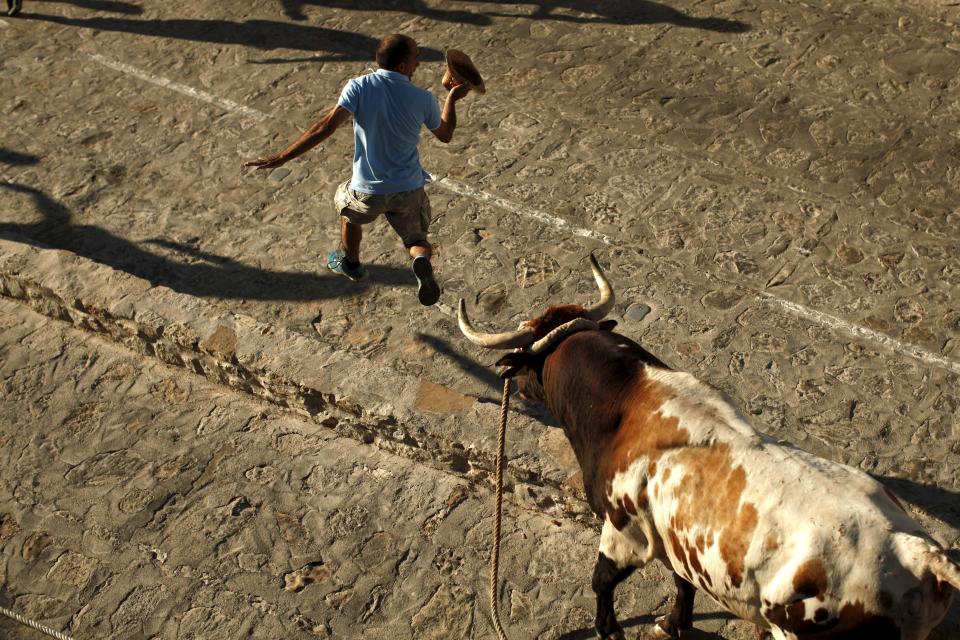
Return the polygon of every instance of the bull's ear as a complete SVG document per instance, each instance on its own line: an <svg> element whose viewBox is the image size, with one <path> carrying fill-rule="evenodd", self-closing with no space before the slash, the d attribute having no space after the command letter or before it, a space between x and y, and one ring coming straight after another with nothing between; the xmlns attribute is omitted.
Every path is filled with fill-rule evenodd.
<svg viewBox="0 0 960 640"><path fill-rule="evenodd" d="M515 352L510 352L503 356L498 360L496 361L495 366L521 366L526 360L526 354Z"/></svg>
<svg viewBox="0 0 960 640"><path fill-rule="evenodd" d="M494 365L508 368L499 374L501 378L512 378L516 373L527 365L529 358L528 354L516 352L511 352L500 358Z"/></svg>
<svg viewBox="0 0 960 640"><path fill-rule="evenodd" d="M608 331L612 331L616 326L618 324L616 320L606 319L608 320L603 320L599 322L599 328Z"/></svg>

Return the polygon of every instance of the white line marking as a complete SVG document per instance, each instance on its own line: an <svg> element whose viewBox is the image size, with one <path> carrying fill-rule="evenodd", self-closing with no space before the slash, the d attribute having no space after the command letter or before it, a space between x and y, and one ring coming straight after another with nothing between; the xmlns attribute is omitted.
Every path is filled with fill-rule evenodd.
<svg viewBox="0 0 960 640"><path fill-rule="evenodd" d="M497 207L520 216L534 219L543 223L568 231L574 235L590 238L611 246L613 242L609 236L598 232L573 226L565 220L547 213L524 207L518 204L455 180L448 177L444 177L434 183L456 194L466 196L492 204Z"/></svg>
<svg viewBox="0 0 960 640"><path fill-rule="evenodd" d="M153 75L121 62L111 60L99 54L90 54L89 57L100 64L120 72L128 74L155 85L175 91L193 98L201 100L222 108L227 111L241 114L260 121L271 117L259 111L231 101L158 76Z"/></svg>
<svg viewBox="0 0 960 640"><path fill-rule="evenodd" d="M907 356L924 363L960 374L960 363L916 346L901 342L889 336L793 302L782 299L763 291L756 291L758 299L777 306L790 313L831 329L877 345L894 353ZM609 235L573 226L565 220L547 213L529 208L447 177L434 180L437 185L453 193L488 203L503 210L553 226L579 236L597 240L607 245L615 245ZM99 54L91 54L91 58L100 64L151 83L218 106L228 111L248 116L262 121L273 116L245 106L167 79L149 74L129 65L109 59ZM441 312L454 316L454 310L440 308Z"/></svg>
<svg viewBox="0 0 960 640"><path fill-rule="evenodd" d="M774 296L765 292L758 292L757 296L762 300L778 306L794 314L825 326L836 331L843 332L863 340L877 344L892 352L908 356L924 363L960 373L960 362L942 356L916 346L901 342L887 335L844 320Z"/></svg>

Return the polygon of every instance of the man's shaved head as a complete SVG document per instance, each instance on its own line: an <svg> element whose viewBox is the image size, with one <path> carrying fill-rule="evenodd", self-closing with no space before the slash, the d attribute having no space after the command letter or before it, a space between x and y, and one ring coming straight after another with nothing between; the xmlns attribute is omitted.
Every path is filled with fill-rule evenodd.
<svg viewBox="0 0 960 640"><path fill-rule="evenodd" d="M408 36L400 34L391 34L382 39L378 46L376 54L376 60L379 67L388 70L395 70L403 62L408 59L411 53L415 48L416 44L414 40Z"/></svg>

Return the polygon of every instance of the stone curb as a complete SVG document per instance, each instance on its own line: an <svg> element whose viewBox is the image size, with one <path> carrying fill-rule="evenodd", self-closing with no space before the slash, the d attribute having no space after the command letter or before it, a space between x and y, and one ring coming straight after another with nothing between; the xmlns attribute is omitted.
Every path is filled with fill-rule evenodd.
<svg viewBox="0 0 960 640"><path fill-rule="evenodd" d="M0 239L0 294L25 304L35 311L105 337L130 349L296 413L339 434L474 481L493 478L499 405L479 401L427 381L373 366L368 360L317 339L313 339L237 314L223 312L199 298L171 290L66 251ZM568 447L558 429L550 429L520 413L511 410L508 429L508 488L520 502L532 502L538 509L588 522L594 520L584 500L573 454L542 455L542 439ZM453 399L435 411L417 408L425 389ZM462 425L490 425L471 430Z"/></svg>

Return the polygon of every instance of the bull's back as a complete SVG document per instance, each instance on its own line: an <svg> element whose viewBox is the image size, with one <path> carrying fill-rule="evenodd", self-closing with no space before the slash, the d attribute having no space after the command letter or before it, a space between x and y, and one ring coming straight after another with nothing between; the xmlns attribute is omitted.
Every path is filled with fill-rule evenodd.
<svg viewBox="0 0 960 640"><path fill-rule="evenodd" d="M755 444L739 449L735 443L713 443L704 446L681 448L662 456L650 481L650 509L668 561L679 574L740 617L810 638L831 628L839 639L846 628L855 638L921 638L942 618L949 604L922 565L919 549L931 541L878 482L856 469L815 457L799 450L770 443Z"/></svg>
<svg viewBox="0 0 960 640"><path fill-rule="evenodd" d="M938 621L946 608L920 612L914 602L928 601L932 587L905 540L929 544L929 538L883 486L864 472L776 443L754 431L721 394L688 375L659 370L646 377L647 406L634 418L628 412L611 446L631 462L620 461L610 486L627 495L634 485L634 502L647 501L666 559L680 575L738 615L763 625L791 630L800 637L830 629L839 634L846 628L870 629L870 638L922 637L906 630L926 628ZM650 407L651 388L661 400L654 409ZM621 496L611 495L611 502L620 504Z"/></svg>

